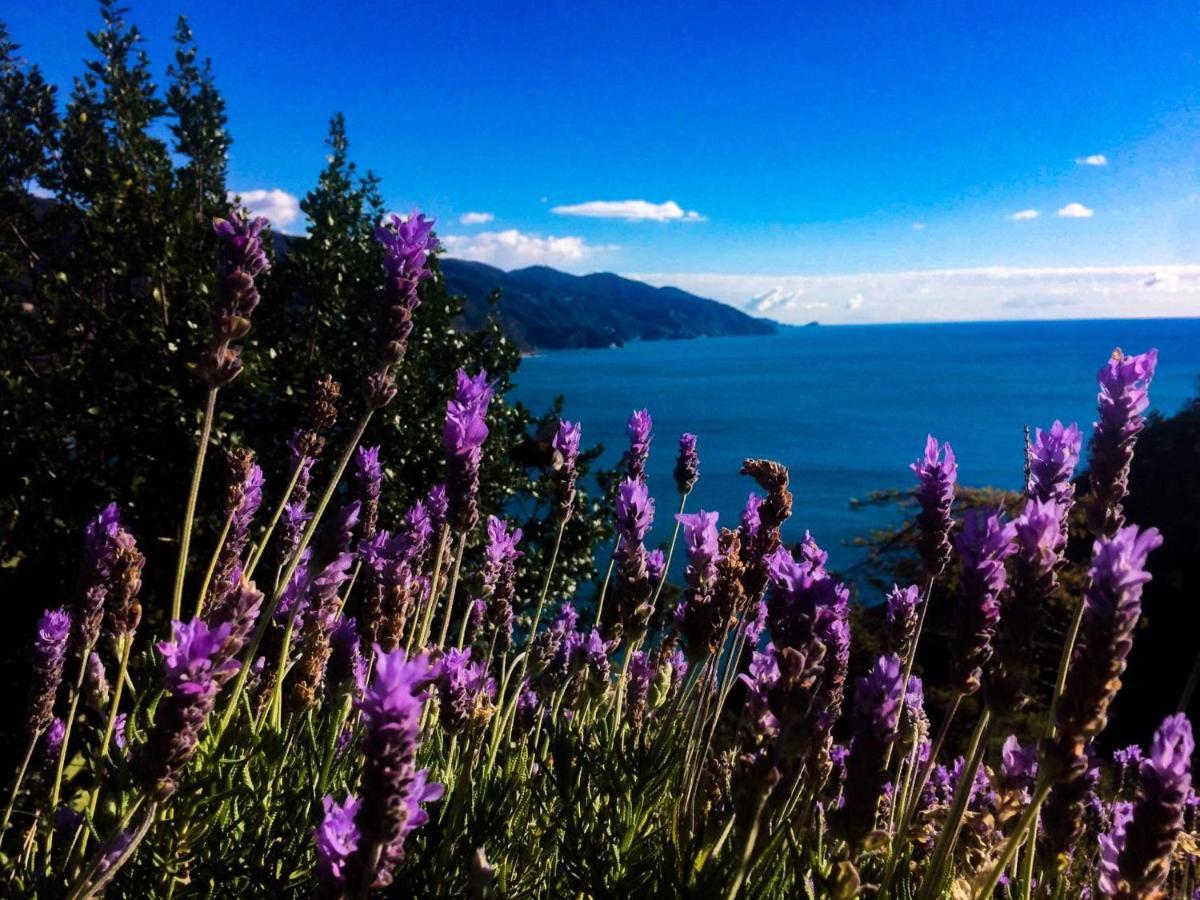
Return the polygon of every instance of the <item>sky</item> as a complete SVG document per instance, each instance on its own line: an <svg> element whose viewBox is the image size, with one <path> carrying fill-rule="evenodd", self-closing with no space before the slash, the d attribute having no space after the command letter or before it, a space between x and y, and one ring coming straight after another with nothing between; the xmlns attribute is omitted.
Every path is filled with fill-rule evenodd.
<svg viewBox="0 0 1200 900"><path fill-rule="evenodd" d="M186 13L228 103L232 136L229 185L284 231L304 231L298 204L324 163L323 139L332 113L345 113L354 160L380 174L389 208L430 212L449 254L512 268L541 263L572 272L611 271L700 293L785 322L846 322L1200 315L1200 5L1185 2L993 3L564 2L324 3L155 0L132 8L160 78L165 72L176 13ZM49 4L15 4L2 14L26 58L66 88L92 53L84 32L99 22L94 2L58 0Z"/></svg>

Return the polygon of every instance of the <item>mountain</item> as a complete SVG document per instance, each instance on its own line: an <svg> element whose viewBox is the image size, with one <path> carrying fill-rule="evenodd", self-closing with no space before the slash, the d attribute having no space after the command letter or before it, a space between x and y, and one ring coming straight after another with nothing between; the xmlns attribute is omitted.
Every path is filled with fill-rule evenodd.
<svg viewBox="0 0 1200 900"><path fill-rule="evenodd" d="M494 289L500 289L499 316L507 334L523 349L597 348L620 345L634 339L657 340L734 335L765 335L777 333L777 325L769 320L754 318L731 306L670 287L659 288L609 273L574 276L542 265L507 272L482 263L443 257L439 262L449 293L467 298L461 322L468 328L479 327L488 315L488 298Z"/></svg>

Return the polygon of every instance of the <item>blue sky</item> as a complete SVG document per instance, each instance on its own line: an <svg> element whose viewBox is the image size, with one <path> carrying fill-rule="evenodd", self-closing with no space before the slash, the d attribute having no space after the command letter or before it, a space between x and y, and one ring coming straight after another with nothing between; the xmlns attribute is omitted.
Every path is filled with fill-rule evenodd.
<svg viewBox="0 0 1200 900"><path fill-rule="evenodd" d="M381 174L389 206L430 210L450 251L510 268L539 261L572 271L611 270L681 286L786 320L859 321L1047 316L1200 314L1200 9L1193 3L1016 4L501 3L160 2L132 9L160 74L166 68L175 13L188 14L203 53L213 56L235 139L229 182L294 232L303 221L285 222L323 163L322 141L330 113L345 112L355 160ZM94 3L60 0L6 10L12 35L55 82L67 86L90 51L83 31L98 21Z"/></svg>

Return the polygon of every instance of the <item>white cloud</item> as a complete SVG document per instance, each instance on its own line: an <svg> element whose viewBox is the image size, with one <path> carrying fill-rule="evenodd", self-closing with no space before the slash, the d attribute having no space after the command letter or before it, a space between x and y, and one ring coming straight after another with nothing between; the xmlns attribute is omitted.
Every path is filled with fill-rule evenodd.
<svg viewBox="0 0 1200 900"><path fill-rule="evenodd" d="M568 266L582 262L597 252L614 248L607 245L588 245L583 238L574 236L542 236L510 229L501 231L487 231L472 235L446 235L441 240L449 256L488 263L503 268L515 268L538 264L557 266Z"/></svg>
<svg viewBox="0 0 1200 900"><path fill-rule="evenodd" d="M1077 218L1087 218L1093 215L1094 211L1080 203L1074 202L1068 204L1057 211L1058 217Z"/></svg>
<svg viewBox="0 0 1200 900"><path fill-rule="evenodd" d="M911 225L912 230L917 231L923 231L926 227L926 223L922 222L916 222Z"/></svg>
<svg viewBox="0 0 1200 900"><path fill-rule="evenodd" d="M469 225L485 224L494 221L494 214L487 212L480 212L470 211L459 217L460 224Z"/></svg>
<svg viewBox="0 0 1200 900"><path fill-rule="evenodd" d="M1038 210L1030 208L1018 211L1008 216L1009 219L1015 221L1021 221L1036 219L1040 214Z"/></svg>
<svg viewBox="0 0 1200 900"><path fill-rule="evenodd" d="M648 220L661 222L670 221L686 221L693 222L706 221L705 217L692 210L686 211L673 200L669 200L663 203L654 203L644 200L623 200L619 201L590 201L578 204L554 206L550 211L559 215L601 218L615 218L630 221Z"/></svg>
<svg viewBox="0 0 1200 900"><path fill-rule="evenodd" d="M1092 154L1081 157L1077 157L1075 161L1077 165L1092 166L1106 166L1108 163L1107 157L1103 154Z"/></svg>
<svg viewBox="0 0 1200 900"><path fill-rule="evenodd" d="M975 268L823 275L771 275L712 273L660 273L628 275L656 285L671 285L786 322L801 324L816 317L821 323L955 321L1014 319L1111 318L1195 316L1200 308L1200 264L1186 265L1137 265L1106 267L1062 267L1020 268L1000 266Z"/></svg>
<svg viewBox="0 0 1200 900"><path fill-rule="evenodd" d="M286 231L288 226L295 222L300 214L299 201L297 197L281 189L255 189L239 192L229 191L228 196L231 201L239 200L252 215L266 217L273 227L281 231Z"/></svg>

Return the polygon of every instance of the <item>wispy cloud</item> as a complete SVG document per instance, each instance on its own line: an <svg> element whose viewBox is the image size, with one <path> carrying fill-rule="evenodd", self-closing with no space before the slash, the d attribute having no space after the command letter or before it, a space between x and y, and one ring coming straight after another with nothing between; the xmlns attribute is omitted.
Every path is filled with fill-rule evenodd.
<svg viewBox="0 0 1200 900"><path fill-rule="evenodd" d="M1092 209L1078 202L1072 202L1061 208L1057 212L1058 217L1075 218L1088 218L1093 216L1094 212Z"/></svg>
<svg viewBox="0 0 1200 900"><path fill-rule="evenodd" d="M464 225L474 225L490 223L494 220L494 214L489 212L483 212L469 211L460 216L458 221Z"/></svg>
<svg viewBox="0 0 1200 900"><path fill-rule="evenodd" d="M1077 165L1090 166L1106 166L1108 163L1107 157L1103 154L1092 154L1087 156L1077 157L1075 161Z"/></svg>
<svg viewBox="0 0 1200 900"><path fill-rule="evenodd" d="M1036 219L1040 214L1038 210L1030 208L1018 211L1008 216L1009 219L1015 221L1021 221Z"/></svg>
<svg viewBox="0 0 1200 900"><path fill-rule="evenodd" d="M922 222L916 222L911 224L911 229L915 231L923 231L926 227L926 223Z"/></svg>
<svg viewBox="0 0 1200 900"><path fill-rule="evenodd" d="M300 214L299 201L297 197L281 189L254 189L240 192L229 191L228 196L231 202L239 200L252 215L266 217L274 228L284 232L297 220Z"/></svg>
<svg viewBox="0 0 1200 900"><path fill-rule="evenodd" d="M472 235L447 235L440 239L450 256L488 263L503 268L512 268L540 264L569 267L582 262L598 252L614 248L608 245L589 245L581 236L544 236L509 229L501 231L487 231Z"/></svg>
<svg viewBox="0 0 1200 900"><path fill-rule="evenodd" d="M623 219L627 221L637 221L646 220L663 222L670 221L682 221L693 222L706 221L705 217L693 210L685 210L672 199L662 203L638 200L603 201L597 200L575 204L554 206L551 210L554 214L570 216Z"/></svg>
<svg viewBox="0 0 1200 900"><path fill-rule="evenodd" d="M827 323L997 320L1019 318L1102 318L1192 316L1200 309L1200 265L1017 268L1000 266L976 268L824 275L766 275L715 273L637 273L629 275L655 285L671 285L782 321L800 324L814 318Z"/></svg>

